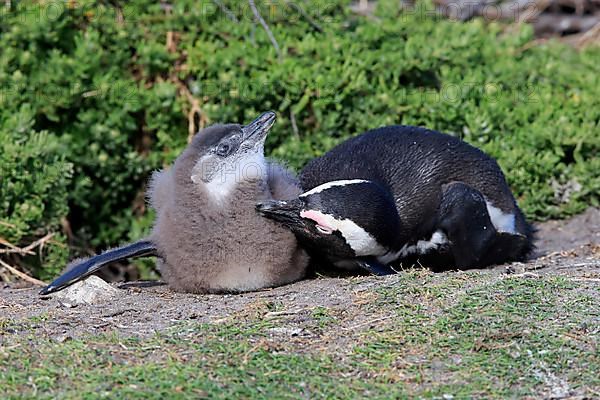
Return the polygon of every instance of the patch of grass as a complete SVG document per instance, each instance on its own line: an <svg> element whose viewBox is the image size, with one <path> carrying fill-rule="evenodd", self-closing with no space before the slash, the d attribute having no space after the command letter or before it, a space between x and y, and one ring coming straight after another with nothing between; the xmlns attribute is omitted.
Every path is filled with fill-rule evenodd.
<svg viewBox="0 0 600 400"><path fill-rule="evenodd" d="M333 324L337 319L333 316L328 308L324 307L317 307L310 313L315 322L317 323L318 327L322 329Z"/></svg>
<svg viewBox="0 0 600 400"><path fill-rule="evenodd" d="M589 309L584 301L579 309L571 309L571 315L563 315L557 302L558 294L572 287L571 283L561 278L530 279L506 278L493 283L486 282L464 291L455 303L433 315L411 311L419 306L399 298L398 319L395 325L374 340L356 347L354 357L375 374L385 364L391 368L385 373L417 383L418 389L412 395L439 396L450 393L460 398L485 393L485 397L505 398L530 394L540 385L571 383L572 387L599 387L600 381L591 366L598 367L597 336L590 340L594 343L587 350L576 345L566 337L572 327L564 322L583 317ZM449 291L437 291L443 303L448 301ZM394 288L401 297L407 288Z"/></svg>
<svg viewBox="0 0 600 400"><path fill-rule="evenodd" d="M563 278L494 277L488 274L433 274L426 272L412 271L401 275L389 285L366 288L373 301L359 303L347 312L320 307L311 310L306 327L318 335L305 339L274 336L270 330L283 321L264 320L264 312L285 306L262 303L252 304L250 313L236 316L234 321L212 324L185 323L145 340L114 335L92 336L60 343L38 334L6 335L0 348L1 398L35 397L40 398L173 398L196 397L229 398L404 398L413 397L436 398L507 398L575 393L592 397L598 395L600 361L598 353L598 332L591 327L598 321L597 301L578 284ZM371 313L375 310L385 317L349 330L342 330L357 313Z"/></svg>

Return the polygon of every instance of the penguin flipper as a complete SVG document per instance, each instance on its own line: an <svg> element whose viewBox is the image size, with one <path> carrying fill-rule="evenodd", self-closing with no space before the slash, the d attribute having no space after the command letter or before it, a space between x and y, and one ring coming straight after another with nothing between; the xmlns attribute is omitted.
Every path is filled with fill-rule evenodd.
<svg viewBox="0 0 600 400"><path fill-rule="evenodd" d="M389 266L382 263L378 261L373 257L367 257L365 258L360 258L356 260L357 265L362 269L374 275L381 276L396 274L397 272Z"/></svg>
<svg viewBox="0 0 600 400"><path fill-rule="evenodd" d="M451 244L451 251L454 257L456 267L464 269L484 266L483 259L496 236L497 232L491 220L487 210L485 199L482 193L470 186L462 182L453 182L443 186L442 200L440 204L439 219L439 225L446 234Z"/></svg>
<svg viewBox="0 0 600 400"><path fill-rule="evenodd" d="M39 292L40 295L46 295L63 289L87 277L108 264L130 258L134 258L148 256L157 256L157 248L153 242L146 240L142 240L117 248L108 250L98 255L82 260L75 261L77 264L70 268L68 270Z"/></svg>
<svg viewBox="0 0 600 400"><path fill-rule="evenodd" d="M461 269L486 267L486 266L524 259L532 247L531 238L526 235L516 232L506 232L497 230L491 219L485 198L481 192L462 182L453 182L443 186L443 192L439 216L439 225L446 233L451 243L450 249L455 260L456 266Z"/></svg>
<svg viewBox="0 0 600 400"><path fill-rule="evenodd" d="M524 249L528 249L531 245L530 240L527 236L517 233L510 233L497 231L493 243L488 250L485 256L481 261L482 264L487 265L500 264L507 261L517 260L521 260L525 258Z"/></svg>

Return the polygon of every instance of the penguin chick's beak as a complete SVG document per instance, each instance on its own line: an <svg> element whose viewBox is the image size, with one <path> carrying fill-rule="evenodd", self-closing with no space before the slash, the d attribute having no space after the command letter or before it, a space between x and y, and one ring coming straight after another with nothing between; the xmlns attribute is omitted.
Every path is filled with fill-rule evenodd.
<svg viewBox="0 0 600 400"><path fill-rule="evenodd" d="M302 205L299 199L285 201L271 200L260 202L256 206L256 210L263 216L276 221L282 223L291 228L299 228L302 226L303 222L300 216L301 207Z"/></svg>
<svg viewBox="0 0 600 400"><path fill-rule="evenodd" d="M271 111L262 114L252 122L242 128L243 137L242 141L251 140L257 142L265 138L269 130L273 125L275 121L276 117L275 113Z"/></svg>

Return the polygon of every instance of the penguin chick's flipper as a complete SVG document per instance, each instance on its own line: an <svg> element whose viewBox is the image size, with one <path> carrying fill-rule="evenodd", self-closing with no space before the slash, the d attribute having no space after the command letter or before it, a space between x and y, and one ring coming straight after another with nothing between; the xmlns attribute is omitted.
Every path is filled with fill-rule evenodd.
<svg viewBox="0 0 600 400"><path fill-rule="evenodd" d="M298 180L292 171L272 160L267 160L268 176L267 182L272 195L273 199L278 200L289 200L298 197L302 192Z"/></svg>
<svg viewBox="0 0 600 400"><path fill-rule="evenodd" d="M100 254L87 259L75 261L78 263L69 269L63 274L39 292L40 295L46 295L63 289L87 277L108 264L130 258L134 258L148 256L158 256L155 244L146 240L141 240L125 246L108 250Z"/></svg>
<svg viewBox="0 0 600 400"><path fill-rule="evenodd" d="M451 244L451 250L457 268L464 269L484 266L483 261L488 250L494 241L497 233L488 213L484 196L477 190L462 182L453 182L442 186L442 198L439 211L439 225L446 234Z"/></svg>
<svg viewBox="0 0 600 400"><path fill-rule="evenodd" d="M381 263L373 257L365 257L356 259L357 265L362 269L374 275L382 276L396 274L397 272L389 266Z"/></svg>

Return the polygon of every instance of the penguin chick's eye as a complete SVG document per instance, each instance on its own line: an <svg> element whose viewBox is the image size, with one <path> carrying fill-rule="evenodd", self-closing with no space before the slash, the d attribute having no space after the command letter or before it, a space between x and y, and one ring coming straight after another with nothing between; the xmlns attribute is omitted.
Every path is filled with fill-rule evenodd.
<svg viewBox="0 0 600 400"><path fill-rule="evenodd" d="M329 228L325 226L317 224L316 226L315 224L316 229L320 232L324 234L328 234L328 235L333 233L332 229Z"/></svg>
<svg viewBox="0 0 600 400"><path fill-rule="evenodd" d="M216 150L216 154L223 157L228 155L231 149L231 147L229 143L220 143L217 148Z"/></svg>

